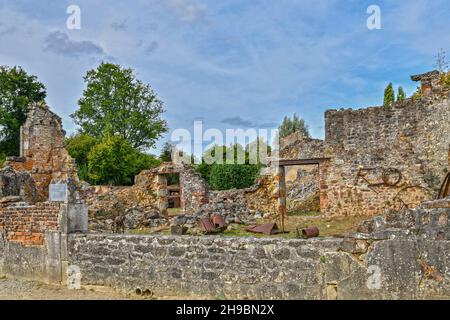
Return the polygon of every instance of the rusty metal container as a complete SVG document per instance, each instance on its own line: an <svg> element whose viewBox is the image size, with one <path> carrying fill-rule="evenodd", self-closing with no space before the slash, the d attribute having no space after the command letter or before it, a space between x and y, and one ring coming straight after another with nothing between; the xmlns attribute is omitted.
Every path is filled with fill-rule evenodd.
<svg viewBox="0 0 450 320"><path fill-rule="evenodd" d="M219 214L214 214L212 218L212 222L215 227L221 229L225 230L227 228L226 223L223 217Z"/></svg>
<svg viewBox="0 0 450 320"><path fill-rule="evenodd" d="M317 237L319 236L319 231L318 227L309 227L311 228L306 228L302 229L302 237L306 239Z"/></svg>
<svg viewBox="0 0 450 320"><path fill-rule="evenodd" d="M212 223L209 218L203 218L199 220L198 223L202 231L208 234L213 233L214 233L217 231L215 227Z"/></svg>

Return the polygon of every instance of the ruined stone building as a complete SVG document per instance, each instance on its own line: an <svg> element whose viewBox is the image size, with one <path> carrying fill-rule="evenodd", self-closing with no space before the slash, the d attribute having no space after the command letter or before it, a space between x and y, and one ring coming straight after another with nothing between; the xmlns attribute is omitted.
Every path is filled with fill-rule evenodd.
<svg viewBox="0 0 450 320"><path fill-rule="evenodd" d="M161 296L176 294L180 297L220 297L226 299L396 299L449 298L450 292L450 198L427 202L415 209L374 217L358 226L357 233L333 238L297 239L238 237L214 237L147 235L114 235L104 229L95 235L88 226L88 203L91 211L90 222L98 218L95 213L103 210L124 213L133 220L136 211L144 217L143 222L164 219L171 195L168 180L169 175L178 174L180 183L177 193L183 215L172 218L185 224L212 213L221 213L229 223L237 222L254 213L277 212L286 193L283 189L285 168L294 165L315 165L318 169L302 172L316 176L319 182L320 203L322 214L374 214L386 209L413 206L419 200L432 197L448 167L449 153L449 93L441 88L434 72L413 78L422 81L422 96L399 103L392 108L381 107L356 110L331 110L326 113L326 140L310 139L293 134L282 142L280 154L252 188L240 190L212 191L192 167L168 163L136 175L134 186L127 187L89 186L78 180L74 162L65 149L61 120L43 104L33 105L21 133L21 157L9 158L0 172L0 277L23 278L65 285L75 289L85 285L108 286L129 292L149 292ZM381 275L377 281L372 281L376 271Z"/></svg>
<svg viewBox="0 0 450 320"><path fill-rule="evenodd" d="M30 106L26 122L21 129L21 148L19 157L9 157L0 171L0 239L6 241L2 251L11 259L2 262L7 266L5 271L13 275L25 276L29 273L41 275L45 278L49 275L59 281L63 278L63 271L62 263L67 259L61 256L61 252L67 244L66 240L69 233L87 232L87 207L79 197L79 184L75 162L69 155L65 148L65 132L62 128L61 119L42 102ZM35 264L39 266L31 270L27 264ZM23 257L27 262L22 261Z"/></svg>
<svg viewBox="0 0 450 320"><path fill-rule="evenodd" d="M449 90L441 85L439 72L436 71L411 77L415 81L421 81L421 95L396 103L391 107L373 107L355 110L350 109L328 110L325 114L325 140L312 139L295 134L280 142L280 162L281 167L298 164L316 164L319 168L320 209L323 215L371 215L381 213L386 209L394 209L417 206L421 201L432 199L437 193L441 182L449 168L450 113Z"/></svg>
<svg viewBox="0 0 450 320"><path fill-rule="evenodd" d="M11 167L18 172L25 172L30 173L36 187L36 195L38 201L46 201L49 195L49 187L51 182L73 180L78 181L77 171L74 159L72 159L65 148L65 131L62 129L61 118L54 113L43 103L39 103L31 105L25 124L21 127L20 138L21 143L20 148L20 157L9 157L4 166Z"/></svg>

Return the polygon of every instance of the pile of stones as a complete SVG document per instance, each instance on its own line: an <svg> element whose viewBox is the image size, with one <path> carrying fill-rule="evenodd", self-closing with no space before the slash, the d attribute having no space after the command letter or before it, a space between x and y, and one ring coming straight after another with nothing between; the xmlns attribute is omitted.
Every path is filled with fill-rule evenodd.
<svg viewBox="0 0 450 320"><path fill-rule="evenodd" d="M156 227L169 226L169 220L166 218L160 215L159 211L151 207L146 208L137 206L127 209L122 212L119 207L115 214L111 214L111 212L90 212L89 225L89 230L93 232L113 232L114 230L115 218L119 216L124 216L123 222L125 230L127 229L158 228Z"/></svg>

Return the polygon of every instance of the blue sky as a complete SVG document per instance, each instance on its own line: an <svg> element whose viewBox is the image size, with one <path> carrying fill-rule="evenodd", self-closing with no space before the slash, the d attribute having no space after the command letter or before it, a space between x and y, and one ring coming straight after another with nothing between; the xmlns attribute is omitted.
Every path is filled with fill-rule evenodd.
<svg viewBox="0 0 450 320"><path fill-rule="evenodd" d="M111 61L136 70L139 78L150 84L164 102L167 111L164 115L171 129L192 127L194 120L203 119L205 128L271 127L279 123L285 115L300 114L308 123L313 136L323 138L323 114L325 110L346 107L358 108L381 104L384 89L391 80L395 86L402 85L409 94L418 86L408 76L433 69L436 53L442 48L450 53L450 2L446 0L412 0L408 1L320 0L178 0L128 1L56 0L52 1L0 0L0 65L21 65L30 73L37 75L46 86L48 94L47 101L51 108L63 117L64 125L69 134L76 129L69 116L76 108L84 86L82 76L103 61ZM366 27L367 7L374 4L381 8L382 30L370 30ZM66 29L67 9L72 3L81 7L81 30Z"/></svg>

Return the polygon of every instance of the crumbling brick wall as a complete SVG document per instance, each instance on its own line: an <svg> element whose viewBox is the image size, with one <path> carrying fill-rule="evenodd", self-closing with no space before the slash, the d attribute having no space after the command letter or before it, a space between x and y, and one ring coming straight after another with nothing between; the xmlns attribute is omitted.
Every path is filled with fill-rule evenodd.
<svg viewBox="0 0 450 320"><path fill-rule="evenodd" d="M21 128L21 144L20 157L14 157L8 158L5 164L10 166L17 171L25 171L31 173L36 186L37 196L38 201L46 201L48 198L48 189L52 180L57 181L72 179L78 181L77 171L74 159L72 159L65 148L65 132L62 127L61 118L51 111L45 103L41 102L30 106L26 122Z"/></svg>
<svg viewBox="0 0 450 320"><path fill-rule="evenodd" d="M38 203L35 205L29 205L22 203L15 204L7 207L0 208L0 230L5 234L6 240L20 243L26 246L44 245L44 240L45 232L52 230L54 231L58 229L58 221L60 213L60 205L56 203L50 203Z"/></svg>
<svg viewBox="0 0 450 320"><path fill-rule="evenodd" d="M280 159L304 159L319 158L324 159L319 167L321 211L326 215L371 215L379 213L385 209L399 209L403 207L415 207L422 201L431 199L435 194L448 169L450 134L450 111L449 92L436 85L436 81L428 81L436 86L419 98L410 98L391 107L373 107L356 110L349 109L329 110L325 113L325 141L294 136L281 143ZM423 79L419 75L414 79Z"/></svg>

